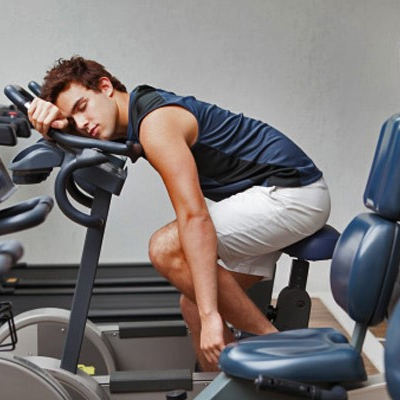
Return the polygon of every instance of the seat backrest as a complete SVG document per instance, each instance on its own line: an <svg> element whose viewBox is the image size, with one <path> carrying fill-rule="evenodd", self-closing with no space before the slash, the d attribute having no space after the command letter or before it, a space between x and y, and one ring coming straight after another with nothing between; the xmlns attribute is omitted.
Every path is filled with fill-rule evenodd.
<svg viewBox="0 0 400 400"><path fill-rule="evenodd" d="M400 342L399 338L400 326L400 301L395 308L390 318L387 329L384 358L385 364L385 372L388 391L393 399L400 399Z"/></svg>
<svg viewBox="0 0 400 400"><path fill-rule="evenodd" d="M396 221L400 221L400 124L400 113L388 119L382 127L369 176L364 194L364 202L367 207L384 217Z"/></svg>
<svg viewBox="0 0 400 400"><path fill-rule="evenodd" d="M354 321L371 326L380 323L385 317L396 277L400 261L400 226L395 222L387 220L374 213L365 213L354 218L342 234L336 246L331 265L331 289L336 302L343 308Z"/></svg>
<svg viewBox="0 0 400 400"><path fill-rule="evenodd" d="M331 269L331 286L333 295L336 301L349 315L355 321L363 324L374 325L382 321L386 314L400 262L400 228L397 222L400 218L400 115L395 115L387 120L381 130L372 165L364 194L365 205L375 213L363 213L354 218L342 234L337 244L333 255Z"/></svg>

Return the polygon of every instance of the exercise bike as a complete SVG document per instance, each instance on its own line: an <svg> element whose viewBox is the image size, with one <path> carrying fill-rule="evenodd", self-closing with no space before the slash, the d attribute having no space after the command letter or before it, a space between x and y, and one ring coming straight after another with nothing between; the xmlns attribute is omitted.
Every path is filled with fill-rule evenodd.
<svg viewBox="0 0 400 400"><path fill-rule="evenodd" d="M163 392L179 387L186 389L192 388L191 397L200 391L216 375L212 374L191 374L189 370L167 371L120 371L112 374L111 378L97 377L97 381L83 374L76 368L78 360L86 323L91 291L97 264L93 257L97 258L91 250L90 264L82 263L71 313L68 333L61 363L56 360L34 358L35 362L50 371L70 392L77 399L105 398L109 395L113 398L164 398ZM101 150L95 150L85 149L62 168L57 177L57 181L64 183L55 187L65 189L56 189L56 199L62 209L71 219L88 227L88 235L96 238L99 250L101 246L101 241L106 215L101 216L97 214L98 208L93 205L91 217L83 214L73 208L66 197L65 188L71 174L84 167L107 164L110 159L104 152L118 153L122 147L115 148L113 143L113 149L108 148L108 143L89 143L87 139L75 138L68 138L67 135L55 134L53 138L61 143L74 141L74 147L92 146ZM14 93L18 98L13 100L18 104L25 105L29 99L17 96L25 93L17 88ZM306 251L308 245L321 238L317 235L304 242L297 251ZM108 193L105 200L108 202L112 194ZM144 395L143 390L149 392ZM137 391L132 395L132 390ZM102 382L103 386L98 383Z"/></svg>

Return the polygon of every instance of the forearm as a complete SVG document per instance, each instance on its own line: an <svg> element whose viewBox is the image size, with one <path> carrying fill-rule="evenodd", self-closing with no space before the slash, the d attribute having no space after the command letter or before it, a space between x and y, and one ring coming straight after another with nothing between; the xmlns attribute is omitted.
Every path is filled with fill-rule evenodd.
<svg viewBox="0 0 400 400"><path fill-rule="evenodd" d="M178 217L178 226L180 239L185 256L190 269L193 283L196 301L201 319L205 319L218 311L217 296L217 239L214 226L208 214L185 219L180 221Z"/></svg>

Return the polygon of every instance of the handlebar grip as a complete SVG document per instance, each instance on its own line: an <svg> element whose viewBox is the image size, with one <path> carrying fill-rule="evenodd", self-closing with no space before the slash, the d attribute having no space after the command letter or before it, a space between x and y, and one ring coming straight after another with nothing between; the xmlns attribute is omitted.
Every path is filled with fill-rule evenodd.
<svg viewBox="0 0 400 400"><path fill-rule="evenodd" d="M4 274L8 272L15 264L13 257L8 253L1 253L0 251L0 277Z"/></svg>
<svg viewBox="0 0 400 400"><path fill-rule="evenodd" d="M0 242L0 276L10 270L13 265L15 265L18 260L22 257L23 253L23 248L20 242L13 240L6 241Z"/></svg>
<svg viewBox="0 0 400 400"><path fill-rule="evenodd" d="M40 97L41 93L41 85L40 85L35 81L31 81L28 83L28 87L36 96Z"/></svg>
<svg viewBox="0 0 400 400"><path fill-rule="evenodd" d="M43 196L31 199L30 199L6 209L0 210L0 235L12 233L31 228L40 224L44 221L51 210L53 206L54 202L52 198L48 196Z"/></svg>
<svg viewBox="0 0 400 400"><path fill-rule="evenodd" d="M17 85L7 85L4 90L4 93L11 102L16 105L19 110L26 115L30 105L34 98L31 94L21 87Z"/></svg>
<svg viewBox="0 0 400 400"><path fill-rule="evenodd" d="M0 253L8 254L13 257L14 262L16 262L22 257L23 253L23 248L21 244L21 243L16 240L8 240L0 242Z"/></svg>
<svg viewBox="0 0 400 400"><path fill-rule="evenodd" d="M138 158L142 155L143 151L140 144L128 141L125 144L121 143L103 140L87 138L63 133L55 130L50 130L49 135L57 142L65 146L79 148L96 148L102 151L113 154L121 155L129 157L132 163L136 162Z"/></svg>

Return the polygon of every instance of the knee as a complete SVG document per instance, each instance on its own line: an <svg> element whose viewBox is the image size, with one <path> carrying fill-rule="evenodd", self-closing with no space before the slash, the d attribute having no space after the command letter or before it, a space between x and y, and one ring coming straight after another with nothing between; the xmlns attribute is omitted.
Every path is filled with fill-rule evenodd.
<svg viewBox="0 0 400 400"><path fill-rule="evenodd" d="M154 233L150 238L148 251L150 260L154 267L166 277L175 270L181 269L184 257L177 238L170 229L166 229L164 228Z"/></svg>
<svg viewBox="0 0 400 400"><path fill-rule="evenodd" d="M167 256L166 251L166 247L163 243L163 238L161 233L157 230L151 237L149 241L148 250L149 257L151 262L153 266L157 268L165 263L165 260Z"/></svg>

